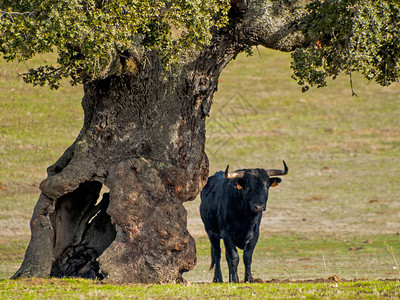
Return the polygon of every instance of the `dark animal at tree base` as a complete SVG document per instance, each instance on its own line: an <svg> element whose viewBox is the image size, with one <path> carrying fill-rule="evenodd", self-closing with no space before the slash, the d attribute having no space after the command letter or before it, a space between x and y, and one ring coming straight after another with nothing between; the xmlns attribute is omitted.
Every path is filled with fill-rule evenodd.
<svg viewBox="0 0 400 300"><path fill-rule="evenodd" d="M243 257L245 268L245 282L253 282L251 271L252 256L259 237L259 228L261 221L262 213L266 208L268 197L269 188L276 186L281 182L281 178L269 176L286 175L289 169L283 160L284 170L271 169L267 170L263 169L245 169L236 171L232 173L228 172L229 164L224 172L220 171L213 176L209 177L208 181L201 193L201 198L200 213L211 244L211 256L212 260L210 270L215 266L214 278L213 282L223 282L220 264L221 254L220 239L223 239L226 250L226 257L229 269L229 282L239 282L237 270L239 262L239 257L236 247L244 250Z"/></svg>

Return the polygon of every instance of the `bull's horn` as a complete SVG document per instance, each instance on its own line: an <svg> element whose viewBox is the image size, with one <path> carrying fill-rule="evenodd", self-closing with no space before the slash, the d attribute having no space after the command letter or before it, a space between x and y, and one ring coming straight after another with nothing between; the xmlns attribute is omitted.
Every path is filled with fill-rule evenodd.
<svg viewBox="0 0 400 300"><path fill-rule="evenodd" d="M284 170L274 169L270 169L266 170L266 171L268 175L268 176L272 176L285 175L288 173L288 168L284 160L283 162L284 166Z"/></svg>
<svg viewBox="0 0 400 300"><path fill-rule="evenodd" d="M228 164L227 167L224 173L224 177L228 179L241 178L244 176L244 171L238 171L230 173L228 172L229 166Z"/></svg>

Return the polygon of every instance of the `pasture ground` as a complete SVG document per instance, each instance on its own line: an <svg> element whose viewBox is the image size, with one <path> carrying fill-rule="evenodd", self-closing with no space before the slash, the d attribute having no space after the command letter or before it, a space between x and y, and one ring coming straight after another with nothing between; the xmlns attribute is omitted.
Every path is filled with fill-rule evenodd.
<svg viewBox="0 0 400 300"><path fill-rule="evenodd" d="M34 297L57 297L61 295L97 297L173 297L183 298L248 297L322 297L351 298L400 297L399 279L400 245L400 202L399 196L400 176L400 90L398 85L382 88L355 75L355 91L359 97L352 97L348 78L342 77L328 83L328 88L314 89L304 94L290 76L290 55L264 49L255 49L252 57L239 56L222 74L210 116L207 122L207 151L210 161L210 174L223 169L229 164L231 170L251 167L281 168L283 158L289 166L289 173L278 188L271 189L267 210L263 217L260 242L256 247L253 264L253 276L267 282L273 280L278 283L263 284L216 285L204 284L211 281L209 245L198 213L199 199L185 205L188 211L188 226L197 243L198 263L194 270L184 275L189 283L185 285L137 286L112 286L84 280L66 279L7 281L18 268L29 240L29 220L39 194L38 184L46 177L45 171L74 140L80 129L83 118L80 102L83 88L66 86L57 91L27 85L14 74L25 72L26 65L0 63L0 280L0 298L14 295ZM297 280L328 278L335 275L342 281L318 282L311 283ZM53 59L47 56L38 58L30 64ZM226 280L227 270L223 261L223 273ZM243 264L239 264L241 279L243 276ZM297 281L293 283L282 282L289 279ZM347 281L355 278L363 281Z"/></svg>
<svg viewBox="0 0 400 300"><path fill-rule="evenodd" d="M250 298L267 299L288 298L319 299L323 298L338 299L370 299L395 298L400 297L399 282L393 281L356 281L338 282L330 280L315 282L281 282L277 281L266 283L242 284L197 284L193 283L183 284L151 285L125 285L121 286L104 284L89 280L75 279L29 279L16 281L6 280L0 281L0 298L51 299L59 297L68 297L68 299L125 299L129 298L138 299L246 299Z"/></svg>

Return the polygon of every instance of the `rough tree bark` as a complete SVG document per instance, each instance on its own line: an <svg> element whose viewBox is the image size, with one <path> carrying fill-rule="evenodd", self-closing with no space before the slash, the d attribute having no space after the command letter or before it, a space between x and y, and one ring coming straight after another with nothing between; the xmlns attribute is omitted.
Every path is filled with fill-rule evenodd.
<svg viewBox="0 0 400 300"><path fill-rule="evenodd" d="M132 53L122 63L126 66L124 74L85 84L82 105L85 115L83 127L75 142L69 147L56 163L48 168L48 177L40 185L41 193L31 220L31 239L22 265L13 278L23 277L74 276L104 279L114 282L139 282L148 283L181 281L182 273L191 270L196 262L195 242L187 230L186 212L182 202L193 200L206 182L208 174L208 161L204 150L205 142L205 119L208 114L221 70L240 52L249 46L261 44L271 48L288 51L305 42L298 32L302 12L299 1L232 1L231 22L226 28L215 33L212 44L201 51L191 53L178 65L166 71L154 52ZM110 190L100 195L103 185Z"/></svg>

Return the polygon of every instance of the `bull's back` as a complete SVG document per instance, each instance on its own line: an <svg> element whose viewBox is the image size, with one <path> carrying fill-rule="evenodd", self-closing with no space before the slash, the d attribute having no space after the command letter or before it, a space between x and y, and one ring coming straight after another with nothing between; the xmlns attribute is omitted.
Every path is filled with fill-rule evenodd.
<svg viewBox="0 0 400 300"><path fill-rule="evenodd" d="M201 217L207 231L211 229L214 233L219 234L218 221L218 214L219 208L223 199L223 186L226 180L223 176L223 172L221 171L210 177L208 179L207 183L201 192L200 197L201 197L200 212Z"/></svg>

